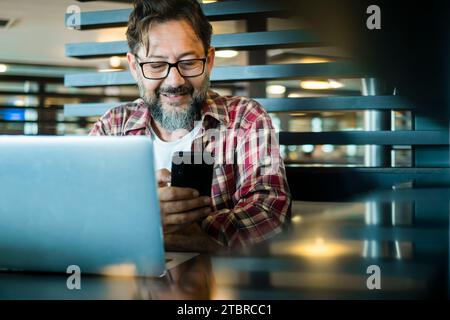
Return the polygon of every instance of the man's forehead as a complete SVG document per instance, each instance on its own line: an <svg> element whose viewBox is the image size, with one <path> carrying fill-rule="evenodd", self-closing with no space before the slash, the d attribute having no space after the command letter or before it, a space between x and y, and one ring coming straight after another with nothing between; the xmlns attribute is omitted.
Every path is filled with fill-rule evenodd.
<svg viewBox="0 0 450 320"><path fill-rule="evenodd" d="M203 51L203 45L200 39L199 39L191 25L186 20L169 20L171 21L150 24L148 34L149 40L148 57L152 56L164 58L168 58L169 55L175 55L179 56L201 54Z"/></svg>

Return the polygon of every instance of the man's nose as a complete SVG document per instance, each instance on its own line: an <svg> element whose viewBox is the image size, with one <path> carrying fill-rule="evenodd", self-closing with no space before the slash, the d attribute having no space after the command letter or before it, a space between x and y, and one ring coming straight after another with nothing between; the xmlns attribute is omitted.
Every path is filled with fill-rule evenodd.
<svg viewBox="0 0 450 320"><path fill-rule="evenodd" d="M185 84L185 80L181 75L176 67L172 67L169 72L168 76L164 79L164 84L167 86L173 87L175 88Z"/></svg>

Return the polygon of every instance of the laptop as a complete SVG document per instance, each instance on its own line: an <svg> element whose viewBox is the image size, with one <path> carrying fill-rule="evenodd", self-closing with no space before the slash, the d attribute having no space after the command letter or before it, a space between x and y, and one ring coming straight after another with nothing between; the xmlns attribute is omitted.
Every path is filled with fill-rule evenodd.
<svg viewBox="0 0 450 320"><path fill-rule="evenodd" d="M152 141L146 137L46 137L0 136L0 270L16 271L61 272L65 273L78 267L82 274L150 276L163 276L167 268L153 160ZM177 255L172 253L168 257L169 267L173 267L196 254Z"/></svg>

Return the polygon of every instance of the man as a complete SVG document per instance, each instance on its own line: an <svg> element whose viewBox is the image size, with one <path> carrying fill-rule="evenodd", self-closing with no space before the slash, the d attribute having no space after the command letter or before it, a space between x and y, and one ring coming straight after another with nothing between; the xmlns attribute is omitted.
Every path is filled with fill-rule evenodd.
<svg viewBox="0 0 450 320"><path fill-rule="evenodd" d="M127 38L130 50L127 56L130 70L139 87L141 99L112 109L99 119L92 130L90 135L145 135L153 138L154 142L160 205L165 237L166 248L170 250L186 250L209 251L224 247L241 247L262 241L280 232L287 221L290 195L281 158L270 118L261 106L250 98L221 96L209 89L209 77L214 63L215 49L210 46L212 27L205 17L198 2L194 0L142 0L136 2L129 19ZM175 151L194 150L198 145L216 155L223 155L228 161L216 162L214 167L211 197L200 197L195 189L170 187L171 157ZM206 133L212 130L220 130L221 134L218 139ZM269 156L269 162L260 160ZM256 136L254 132L264 133Z"/></svg>

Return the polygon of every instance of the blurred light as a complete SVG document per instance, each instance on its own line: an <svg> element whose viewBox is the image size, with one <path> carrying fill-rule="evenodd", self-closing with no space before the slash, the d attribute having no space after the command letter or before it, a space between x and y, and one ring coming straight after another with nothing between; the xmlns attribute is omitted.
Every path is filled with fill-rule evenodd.
<svg viewBox="0 0 450 320"><path fill-rule="evenodd" d="M25 104L24 100L15 100L14 103L15 106L25 106Z"/></svg>
<svg viewBox="0 0 450 320"><path fill-rule="evenodd" d="M299 224L297 223L301 223L302 219L302 217L298 215L293 217L292 217L291 221L294 223Z"/></svg>
<svg viewBox="0 0 450 320"><path fill-rule="evenodd" d="M330 85L332 89L337 89L343 87L344 85L340 82L333 80L329 80Z"/></svg>
<svg viewBox="0 0 450 320"><path fill-rule="evenodd" d="M7 65L3 64L0 64L0 73L6 72L8 68Z"/></svg>
<svg viewBox="0 0 450 320"><path fill-rule="evenodd" d="M271 244L270 251L279 254L291 256L298 256L310 259L312 263L316 262L320 263L333 262L329 260L328 261L324 260L318 261L315 259L329 259L338 258L344 256L348 256L361 257L362 241L348 240L343 241L341 240L327 240L319 236L315 238L310 238L294 241L281 241ZM306 218L302 217L302 221Z"/></svg>
<svg viewBox="0 0 450 320"><path fill-rule="evenodd" d="M330 85L329 85L328 81L309 80L304 80L306 81L301 81L300 84L301 88L305 89L314 90L319 90L330 89Z"/></svg>
<svg viewBox="0 0 450 320"><path fill-rule="evenodd" d="M8 121L24 121L25 119L25 115L24 117L25 111L24 109L0 109L0 119L2 119Z"/></svg>
<svg viewBox="0 0 450 320"><path fill-rule="evenodd" d="M201 2L204 4L213 3L218 1L216 0L202 0Z"/></svg>
<svg viewBox="0 0 450 320"><path fill-rule="evenodd" d="M56 115L56 121L59 122L63 122L65 119L64 112L62 111L58 111Z"/></svg>
<svg viewBox="0 0 450 320"><path fill-rule="evenodd" d="M288 98L299 98L303 96L299 93L289 93L288 96Z"/></svg>
<svg viewBox="0 0 450 320"><path fill-rule="evenodd" d="M266 92L269 94L284 94L286 91L286 87L285 87L281 85L269 85L268 87L267 85Z"/></svg>
<svg viewBox="0 0 450 320"><path fill-rule="evenodd" d="M135 264L131 263L124 263L122 264L110 265L102 268L100 272L102 275L111 276L128 276L132 277L136 276L137 272Z"/></svg>
<svg viewBox="0 0 450 320"><path fill-rule="evenodd" d="M38 124L36 123L25 123L24 126L24 134L27 135L37 135L38 133Z"/></svg>
<svg viewBox="0 0 450 320"><path fill-rule="evenodd" d="M111 68L107 68L105 69L99 69L98 72L113 72L122 71L122 69Z"/></svg>
<svg viewBox="0 0 450 320"><path fill-rule="evenodd" d="M323 238L320 237L315 239L313 243L307 243L298 245L292 250L298 255L303 256L311 258L332 258L347 254L351 252L352 250L346 246L341 244L333 243L326 243Z"/></svg>
<svg viewBox="0 0 450 320"><path fill-rule="evenodd" d="M394 243L395 247L395 251L396 259L397 259L401 260L402 258L402 253L399 241L395 241Z"/></svg>
<svg viewBox="0 0 450 320"><path fill-rule="evenodd" d="M304 153L312 153L314 150L314 145L306 144L307 145L302 145L301 148Z"/></svg>
<svg viewBox="0 0 450 320"><path fill-rule="evenodd" d="M286 146L284 145L280 145L280 153L282 156L284 158L286 154Z"/></svg>
<svg viewBox="0 0 450 320"><path fill-rule="evenodd" d="M38 114L37 110L31 109L26 109L24 115L25 120L30 121L37 121L38 119Z"/></svg>
<svg viewBox="0 0 450 320"><path fill-rule="evenodd" d="M57 123L56 130L56 131L58 135L62 135L65 134L66 127L65 123Z"/></svg>
<svg viewBox="0 0 450 320"><path fill-rule="evenodd" d="M110 66L113 68L119 68L121 65L121 58L117 56L112 56L109 61Z"/></svg>
<svg viewBox="0 0 450 320"><path fill-rule="evenodd" d="M330 144L324 144L326 145L322 145L321 148L324 153L330 153L334 151L334 146Z"/></svg>
<svg viewBox="0 0 450 320"><path fill-rule="evenodd" d="M317 245L323 245L324 243L324 239L319 237L315 239L316 246Z"/></svg>
<svg viewBox="0 0 450 320"><path fill-rule="evenodd" d="M363 246L363 250L362 255L364 258L381 258L380 247L376 240L364 240Z"/></svg>
<svg viewBox="0 0 450 320"><path fill-rule="evenodd" d="M295 145L289 145L288 148L289 151L293 152L297 150L297 146Z"/></svg>
<svg viewBox="0 0 450 320"><path fill-rule="evenodd" d="M289 159L292 160L297 160L298 158L298 156L297 152L289 152Z"/></svg>
<svg viewBox="0 0 450 320"><path fill-rule="evenodd" d="M34 91L38 91L38 87L37 83L34 83L30 81L25 81L24 84L24 92L28 93L29 92Z"/></svg>
<svg viewBox="0 0 450 320"><path fill-rule="evenodd" d="M337 81L333 80L305 80L300 82L300 87L304 89L311 90L324 90L335 89L340 88L344 86L343 84Z"/></svg>
<svg viewBox="0 0 450 320"><path fill-rule="evenodd" d="M237 56L238 54L238 52L234 50L220 50L215 52L215 56L221 58L232 58Z"/></svg>
<svg viewBox="0 0 450 320"><path fill-rule="evenodd" d="M115 96L120 95L121 91L119 87L115 86L110 86L112 87L106 87L104 90L106 95L113 96ZM115 101L108 101L111 102L118 102L117 100Z"/></svg>
<svg viewBox="0 0 450 320"><path fill-rule="evenodd" d="M322 119L316 117L311 120L312 132L321 132L322 130Z"/></svg>
<svg viewBox="0 0 450 320"><path fill-rule="evenodd" d="M292 117L299 116L304 116L307 114L305 113L299 112L297 113L290 113L290 116L294 116Z"/></svg>
<svg viewBox="0 0 450 320"><path fill-rule="evenodd" d="M349 145L347 146L347 150L346 152L348 156L356 156L357 152L357 146L355 145Z"/></svg>
<svg viewBox="0 0 450 320"><path fill-rule="evenodd" d="M306 64L320 63L324 63L331 62L331 60L327 58L318 57L314 57L310 56L312 57L303 57L299 59L299 63Z"/></svg>

